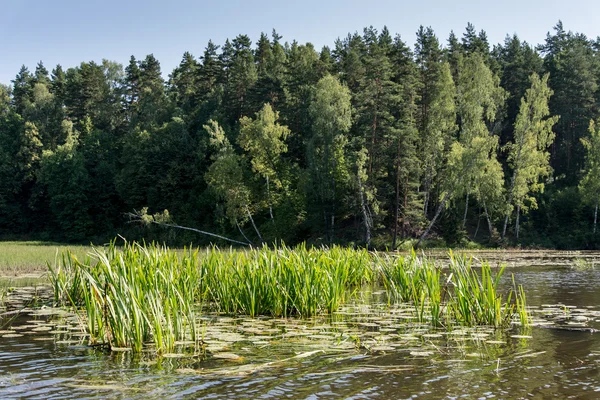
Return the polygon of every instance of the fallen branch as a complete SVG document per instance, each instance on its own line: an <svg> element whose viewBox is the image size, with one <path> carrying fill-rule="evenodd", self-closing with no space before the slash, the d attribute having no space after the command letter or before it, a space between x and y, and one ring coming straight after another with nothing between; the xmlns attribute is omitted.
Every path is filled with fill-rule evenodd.
<svg viewBox="0 0 600 400"><path fill-rule="evenodd" d="M220 235L198 229L161 221L156 219L155 216L148 215L145 208L140 212L136 211L133 213L127 213L126 215L130 218L130 222L137 222L148 225L149 224L155 224L160 226L173 228L192 231L198 233L208 236L213 237L230 242L246 246L251 246L250 243L240 241L233 239Z"/></svg>

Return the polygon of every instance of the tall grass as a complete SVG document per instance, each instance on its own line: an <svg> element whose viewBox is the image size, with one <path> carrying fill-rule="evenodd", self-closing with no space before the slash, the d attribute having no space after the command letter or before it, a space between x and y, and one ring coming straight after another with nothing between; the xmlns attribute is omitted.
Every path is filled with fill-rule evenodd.
<svg viewBox="0 0 600 400"><path fill-rule="evenodd" d="M119 250L113 242L106 250L93 250L92 256L81 262L72 255L65 257L58 266L50 268L50 278L55 290L55 299L60 303L84 308L88 333L93 343L105 343L113 347L126 347L140 352L144 343L152 341L158 353L173 351L176 340L196 339L196 323L193 306L198 302L199 272L196 253L184 251L182 256L156 245L144 246L126 243Z"/></svg>
<svg viewBox="0 0 600 400"><path fill-rule="evenodd" d="M472 265L472 259L449 254L450 262L447 274L442 277L442 269L424 256L418 257L414 252L405 257L380 257L378 264L382 282L388 293L390 301L409 302L413 304L419 321L429 321L435 326L451 323L456 323L467 326L486 325L497 327L508 326L517 316L522 326L527 326L529 322L524 291L522 287L511 289L504 297L499 291L499 284L504 271L504 265L494 274L488 262L482 262L479 272Z"/></svg>
<svg viewBox="0 0 600 400"><path fill-rule="evenodd" d="M39 276L47 271L46 264L48 260L55 260L56 256L68 250L82 258L91 250L90 246L67 245L47 242L0 242L0 276L13 276L34 275Z"/></svg>
<svg viewBox="0 0 600 400"><path fill-rule="evenodd" d="M158 245L142 245L126 242L119 248L114 242L104 249L96 249L82 261L69 252L64 253L57 264L49 267L56 303L74 306L82 310L84 322L93 342L140 351L150 341L158 353L171 352L177 340L197 339L195 314L200 308L230 314L309 317L322 313L333 313L362 285L375 282L383 284L391 302L408 302L413 305L417 320L437 326L452 324L506 326L516 314L524 326L528 323L523 289L515 287L505 298L498 293L498 285L504 269L493 275L489 264L483 262L480 274L473 268L469 259L450 256L450 268L446 271L426 257L414 253L404 258L338 247L318 248L299 246L293 249L285 246L238 251L210 248L200 252L189 249L174 251Z"/></svg>
<svg viewBox="0 0 600 400"><path fill-rule="evenodd" d="M388 294L388 301L393 302L411 302L414 306L418 321L423 322L430 319L434 326L439 326L441 322L442 287L440 282L441 270L433 261L424 256L418 257L413 250L409 256L403 257L393 257L388 255L378 258L378 264L381 280Z"/></svg>
<svg viewBox="0 0 600 400"><path fill-rule="evenodd" d="M372 280L373 276L369 254L365 251L350 251L336 247L329 250L309 248L303 246L293 249L284 246L274 249L264 248L241 252L212 249L207 250L202 259L201 265L207 302L223 312L230 313L240 313L252 316L262 315L281 316L297 315L307 317L320 313L336 311L346 298L349 290Z"/></svg>
<svg viewBox="0 0 600 400"><path fill-rule="evenodd" d="M490 264L482 261L479 275L472 265L472 259L464 256L456 256L450 251L450 262L449 266L452 278L450 281L454 289L451 293L451 308L454 318L462 324L467 326L480 325L503 326L509 325L517 311L517 306L524 309L524 294L510 290L505 300L498 290L500 280L504 272L505 266L500 267L497 273L493 273ZM510 302L514 295L517 299L517 303ZM523 295L523 301L522 306L519 301Z"/></svg>

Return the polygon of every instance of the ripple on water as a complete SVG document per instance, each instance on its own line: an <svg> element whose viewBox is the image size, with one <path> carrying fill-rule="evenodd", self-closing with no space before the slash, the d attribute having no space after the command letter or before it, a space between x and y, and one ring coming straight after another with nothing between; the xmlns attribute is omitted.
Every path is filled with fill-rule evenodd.
<svg viewBox="0 0 600 400"><path fill-rule="evenodd" d="M576 271L563 266L547 266L538 268L514 268L515 282L525 287L536 323L545 326L524 334L516 327L508 331L458 329L437 331L411 321L411 307L403 306L389 308L384 304L352 304L342 309L335 319L317 318L311 320L238 318L213 315L202 318L208 353L204 356L180 358L177 350L172 358L155 359L151 354L134 355L130 352L108 352L86 346L88 338L82 334L77 319L62 310L32 310L29 316L4 316L13 320L0 326L0 398L31 396L41 398L119 397L139 399L173 397L239 398L326 397L360 398L421 397L480 397L515 398L528 396L564 398L570 396L595 398L600 388L600 333L563 330L563 328L598 327L600 296L600 271ZM506 287L512 286L511 276L506 276Z"/></svg>

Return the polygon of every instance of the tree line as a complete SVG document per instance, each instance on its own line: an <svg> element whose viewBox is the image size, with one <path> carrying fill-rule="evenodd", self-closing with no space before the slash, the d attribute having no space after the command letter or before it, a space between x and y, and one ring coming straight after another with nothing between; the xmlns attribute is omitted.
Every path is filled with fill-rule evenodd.
<svg viewBox="0 0 600 400"><path fill-rule="evenodd" d="M388 248L426 243L441 245L516 245L567 248L597 248L596 226L600 183L600 129L595 122L600 104L600 41L567 30L559 22L541 45L533 46L514 35L491 47L485 33L469 24L460 38L452 32L443 44L431 28L420 27L413 48L398 36L372 27L336 40L333 48L286 42L274 30L270 36L263 33L254 47L248 35L240 35L219 46L210 41L199 58L187 52L165 82L157 59L151 54L139 60L132 56L125 68L114 61L86 62L65 71L59 64L50 72L40 61L33 72L23 65L10 86L0 85L0 236L4 238L34 238L67 241L105 240L119 233L180 243L233 242L251 244L282 242L343 243ZM197 233L142 227L128 223L128 214L163 225L194 228Z"/></svg>

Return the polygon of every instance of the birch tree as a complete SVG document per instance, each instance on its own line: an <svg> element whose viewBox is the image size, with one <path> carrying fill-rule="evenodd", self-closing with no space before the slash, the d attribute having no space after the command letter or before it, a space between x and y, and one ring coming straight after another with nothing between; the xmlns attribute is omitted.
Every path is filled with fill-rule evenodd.
<svg viewBox="0 0 600 400"><path fill-rule="evenodd" d="M505 217L502 236L504 240L509 219L516 208L515 229L515 235L518 239L519 231L519 218L521 211L525 212L530 208L537 209L537 201L531 194L544 190L544 183L539 180L551 174L549 147L553 143L555 135L552 130L558 120L556 116L550 118L549 100L553 93L548 84L548 73L542 79L535 73L530 76L531 86L522 99L519 113L515 122L514 141L504 146L508 153L508 162L513 171L508 194L508 209Z"/></svg>
<svg viewBox="0 0 600 400"><path fill-rule="evenodd" d="M313 99L309 107L309 113L311 117L313 134L308 143L308 152L307 156L311 173L311 178L316 196L320 202L325 229L328 240L332 242L335 228L336 203L339 199L338 193L340 184L344 184L348 176L345 149L348 142L346 135L351 125L351 99L349 90L330 74L318 81L315 89Z"/></svg>
<svg viewBox="0 0 600 400"><path fill-rule="evenodd" d="M247 221L250 221L260 241L264 242L263 238L254 221L251 210L251 192L245 182L244 171L242 164L243 160L241 156L236 153L224 132L217 122L212 120L203 128L209 133L211 146L217 149L217 154L213 157L214 162L208 169L205 175L206 182L215 192L219 198L225 202L226 215L248 242L252 243L246 236L242 228Z"/></svg>
<svg viewBox="0 0 600 400"><path fill-rule="evenodd" d="M594 212L593 233L596 233L598 206L600 198L600 127L592 120L589 127L590 137L580 139L586 150L585 163L585 174L579 185L579 189L583 196L585 202L594 206Z"/></svg>
<svg viewBox="0 0 600 400"><path fill-rule="evenodd" d="M271 220L274 224L273 206L277 201L272 186L275 186L275 191L286 190L285 186L280 177L280 173L281 155L287 151L287 146L285 142L290 133L289 127L278 124L279 113L273 110L270 104L265 104L261 110L256 114L254 120L248 117L244 117L240 119L240 130L239 143L244 150L248 153L253 171L262 177L265 181L268 207Z"/></svg>

